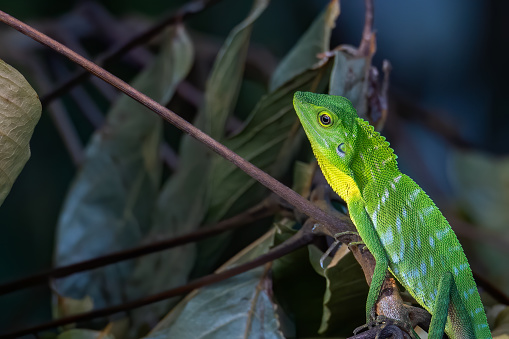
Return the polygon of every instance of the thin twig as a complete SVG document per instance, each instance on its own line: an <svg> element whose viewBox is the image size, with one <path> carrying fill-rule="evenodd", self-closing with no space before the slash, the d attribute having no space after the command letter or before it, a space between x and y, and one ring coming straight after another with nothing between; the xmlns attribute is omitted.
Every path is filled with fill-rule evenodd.
<svg viewBox="0 0 509 339"><path fill-rule="evenodd" d="M64 277L75 273L108 265L121 261L135 258L152 253L161 251L205 239L212 236L234 229L272 215L279 209L275 202L274 203L270 197L261 203L231 218L222 221L213 226L180 236L169 239L162 240L148 244L113 253L107 255L52 269L38 274L0 285L0 295L9 293L42 283L48 282L51 279Z"/></svg>
<svg viewBox="0 0 509 339"><path fill-rule="evenodd" d="M125 82L61 44L26 24L1 11L0 12L0 20L24 34L62 54L69 59L137 101L159 115L167 121L205 145L236 166L266 187L304 213L317 220L332 233L341 232L343 222L324 212L294 191L223 145L192 125L170 110L155 101L146 95L141 93Z"/></svg>
<svg viewBox="0 0 509 339"><path fill-rule="evenodd" d="M370 49L371 51L372 37L373 31L374 11L374 7L373 0L365 0L365 22L362 35L361 42L358 49L358 53L363 56L367 56L371 54Z"/></svg>
<svg viewBox="0 0 509 339"><path fill-rule="evenodd" d="M96 59L95 63L99 65L105 65L123 55L135 47L147 41L162 31L163 29L172 24L199 13L220 1L221 0L199 0L197 1L193 1L184 5L174 13L149 29L138 34L128 41L115 47ZM90 74L86 71L81 71L60 85L52 91L41 97L41 102L43 107L53 100L69 90L86 79Z"/></svg>
<svg viewBox="0 0 509 339"><path fill-rule="evenodd" d="M184 294L201 287L227 279L267 263L283 256L311 243L315 235L307 228L303 228L301 231L283 243L275 247L265 254L253 260L241 265L231 268L219 273L208 275L190 282L191 283L140 299L125 303L121 305L113 306L68 317L59 319L25 329L0 335L0 339L15 338L68 324L85 321L93 319L107 316L132 309L137 308L173 297Z"/></svg>

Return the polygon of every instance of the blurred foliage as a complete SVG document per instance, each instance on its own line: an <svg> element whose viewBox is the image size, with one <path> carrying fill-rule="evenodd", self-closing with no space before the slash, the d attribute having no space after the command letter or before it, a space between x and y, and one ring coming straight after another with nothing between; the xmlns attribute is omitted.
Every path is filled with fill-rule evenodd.
<svg viewBox="0 0 509 339"><path fill-rule="evenodd" d="M509 215L506 210L509 205L509 157L494 156L473 151L459 150L451 156L451 172L455 174L453 182L454 192L457 198L459 207L468 220L477 226L479 233L478 237L487 239L473 244L475 251L475 266L482 270L483 275L489 276L492 283L500 287L504 293L509 294L509 262L505 260L500 260L501 252L507 255L507 242L509 238L507 234L507 228L509 224ZM493 239L497 240L496 244Z"/></svg>
<svg viewBox="0 0 509 339"><path fill-rule="evenodd" d="M269 193L245 173L173 127L164 125L159 117L126 96L119 97L92 80L79 89L63 96L60 103L76 129L79 141L87 144L80 168L75 170L47 114L42 116L31 143L34 155L0 212L6 226L2 238L10 241L1 247L0 281L6 281L50 266L52 250L55 265L62 265L186 233L236 214L261 201ZM170 108L231 149L275 177L293 185L302 195L308 195L315 167L294 160L311 161L309 146L304 142L292 104L293 92L300 90L345 95L351 99L361 115L379 127L384 126L388 99L378 76L375 34L366 55L345 42L355 41L343 25L338 1L224 1L177 25L115 63L110 69L132 82L133 86ZM191 337L218 338L240 336L253 338L314 337L343 337L363 322L367 286L360 268L349 252L340 250L323 271L318 265L325 246L309 245L268 265L193 292L181 300L176 298L121 314L108 324L106 320L84 325L102 332L75 328L57 335L63 338L137 338L150 332L148 338ZM256 257L295 234L301 226L299 221L278 214L274 219L257 222L257 231L241 230L200 242L53 281L53 316L58 317L89 309L115 305L184 284L190 277L223 270ZM88 7L86 2L75 7L69 2L59 7L10 3L1 9L21 18L33 20L36 27L63 40L78 51L93 56L110 45L150 26L168 6L167 2L109 1ZM442 188L434 192L440 201L461 205L468 220L501 236L506 228L506 162L483 154L472 155L454 150L451 169L457 195L453 201ZM437 167L444 159L430 158L449 135L437 142L420 126L401 117L398 97L386 127L409 161L398 158L403 167L416 172L416 180L433 181ZM0 52L0 57L19 63L19 69L45 93L52 88L41 80L41 70L53 82L66 78L74 66L13 33L0 31L0 40L14 48ZM13 329L50 318L49 292L35 291L0 297L0 328ZM501 288L506 288L509 274L500 257L500 250L485 242L471 244L474 264L486 265L485 276ZM223 256L245 247L243 251L220 267ZM160 156L162 141L170 152L165 158L166 168ZM419 148L406 141L405 132L419 141ZM182 0L171 2L171 9L186 2ZM363 19L356 17L359 33ZM86 115L99 110L97 118ZM342 30L333 31L337 21Z"/></svg>

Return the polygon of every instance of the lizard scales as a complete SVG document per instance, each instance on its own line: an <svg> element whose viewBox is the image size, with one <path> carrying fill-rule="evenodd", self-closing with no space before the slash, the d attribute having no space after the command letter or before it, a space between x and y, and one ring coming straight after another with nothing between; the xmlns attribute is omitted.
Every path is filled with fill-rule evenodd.
<svg viewBox="0 0 509 339"><path fill-rule="evenodd" d="M451 301L448 308L445 332L452 338L491 338L484 310L467 259L457 238L446 219L426 193L409 177L399 171L395 155L388 142L365 121L357 116L355 109L346 98L306 92L297 92L294 97L294 105L324 175L331 186L350 206L350 201L361 199L387 257L390 271L396 278L424 308L433 313L441 278L446 274L452 274L455 289L451 294ZM369 236L363 237L364 229L355 224L368 249L373 253ZM331 118L335 124L332 128L320 128ZM321 121L323 112L327 112L326 121Z"/></svg>

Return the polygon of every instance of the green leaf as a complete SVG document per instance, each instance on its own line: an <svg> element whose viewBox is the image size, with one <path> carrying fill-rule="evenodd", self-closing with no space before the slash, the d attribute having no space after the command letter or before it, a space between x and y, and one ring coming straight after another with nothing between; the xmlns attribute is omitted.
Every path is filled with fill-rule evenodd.
<svg viewBox="0 0 509 339"><path fill-rule="evenodd" d="M201 338L205 339L240 338L284 338L279 329L279 322L276 315L275 306L271 298L269 265L252 270L218 283L203 288L194 292L180 303L149 335L146 339L173 338ZM223 266L219 271L224 271L230 267L239 265L267 252L274 242L274 229L265 235Z"/></svg>
<svg viewBox="0 0 509 339"><path fill-rule="evenodd" d="M278 178L287 171L302 137L297 118L293 110L292 100L295 91L322 91L326 88L330 71L330 63L326 61L316 66L316 51L312 50L312 57L297 60L293 57L289 57L287 61L281 64L287 64L288 69L292 69L292 75L285 78L284 84L275 91L263 97L246 120L244 128L235 135L223 141L225 145L247 160ZM260 200L266 192L265 188L257 185L255 180L224 159L216 157L212 159L207 191L209 203L206 222L212 223L250 207ZM307 37L297 44L296 49L313 49L316 44L315 38L327 45L334 20L337 16L337 1L331 1L328 10L318 18ZM215 260L222 252L227 235L219 239L215 239L200 244L196 271L201 274L209 270ZM322 47L320 53L328 48Z"/></svg>
<svg viewBox="0 0 509 339"><path fill-rule="evenodd" d="M224 135L224 129L226 120L232 112L237 100L242 80L242 76L243 72L251 33L253 25L266 8L270 0L256 0L251 11L247 17L231 31L217 57L211 74L207 82L205 94L204 111L199 117L199 121L196 125L216 140L221 140Z"/></svg>
<svg viewBox="0 0 509 339"><path fill-rule="evenodd" d="M155 218L155 229L168 236L189 232L200 226L203 222L209 206L210 191L208 183L212 158L212 153L202 144L189 136L184 135L180 149L180 164L179 169L165 184L158 200ZM256 0L250 13L244 20L231 31L214 63L213 70L207 82L204 107L194 124L219 140L223 137L224 123L236 103L238 92L243 75L244 64L253 24L268 5L268 0ZM194 258L194 245L190 245L180 249L175 249L173 253L178 253L182 265L187 264L187 270L191 269ZM166 260L172 260L170 255Z"/></svg>
<svg viewBox="0 0 509 339"><path fill-rule="evenodd" d="M320 259L323 254L318 248L311 246L309 248L310 260L316 272L325 277L327 283L323 301L323 313L321 325L319 331L320 334L350 336L359 323L365 322L365 303L369 288L367 284L362 270L352 253L348 251L340 258L327 265L325 271L319 264Z"/></svg>
<svg viewBox="0 0 509 339"><path fill-rule="evenodd" d="M320 16L319 15L308 29L277 67L272 76L269 88L271 92L286 82L300 74L319 62L318 55L329 50L330 37L332 30L335 26L335 22L340 12L339 0L331 0L329 4Z"/></svg>
<svg viewBox="0 0 509 339"><path fill-rule="evenodd" d="M105 126L94 134L87 148L85 162L68 195L58 223L55 256L56 265L69 264L138 245L148 236L151 229L152 213L160 182L161 166L158 153L161 137L161 119L155 114L124 95L109 112ZM107 266L101 269L80 273L55 281L55 290L62 296L79 299L87 295L91 297L96 308L119 304L124 301L145 296L148 292L138 286L132 281L135 268L134 261ZM166 31L163 48L155 61L134 80L134 87L161 102L170 98L177 84L185 77L192 63L192 48L183 27L177 26Z"/></svg>
<svg viewBox="0 0 509 339"><path fill-rule="evenodd" d="M30 156L29 142L35 127L40 117L42 108L37 94L23 76L15 69L0 59L0 117L0 162L0 206L10 191L14 182L20 173Z"/></svg>

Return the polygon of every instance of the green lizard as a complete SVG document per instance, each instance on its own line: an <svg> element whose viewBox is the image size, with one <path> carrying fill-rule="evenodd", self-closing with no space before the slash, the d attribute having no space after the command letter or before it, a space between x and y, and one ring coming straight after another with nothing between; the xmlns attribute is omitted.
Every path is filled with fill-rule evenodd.
<svg viewBox="0 0 509 339"><path fill-rule="evenodd" d="M294 107L307 135L324 176L335 192L339 194L347 203L350 216L361 238L375 258L376 264L368 296L366 308L367 322L375 304L388 269L419 303L433 315L428 338L442 338L444 331L452 338L491 338L486 316L468 262L460 244L447 221L427 194L410 178L399 171L395 155L388 142L365 121L358 117L351 103L344 97L297 91L294 96Z"/></svg>

